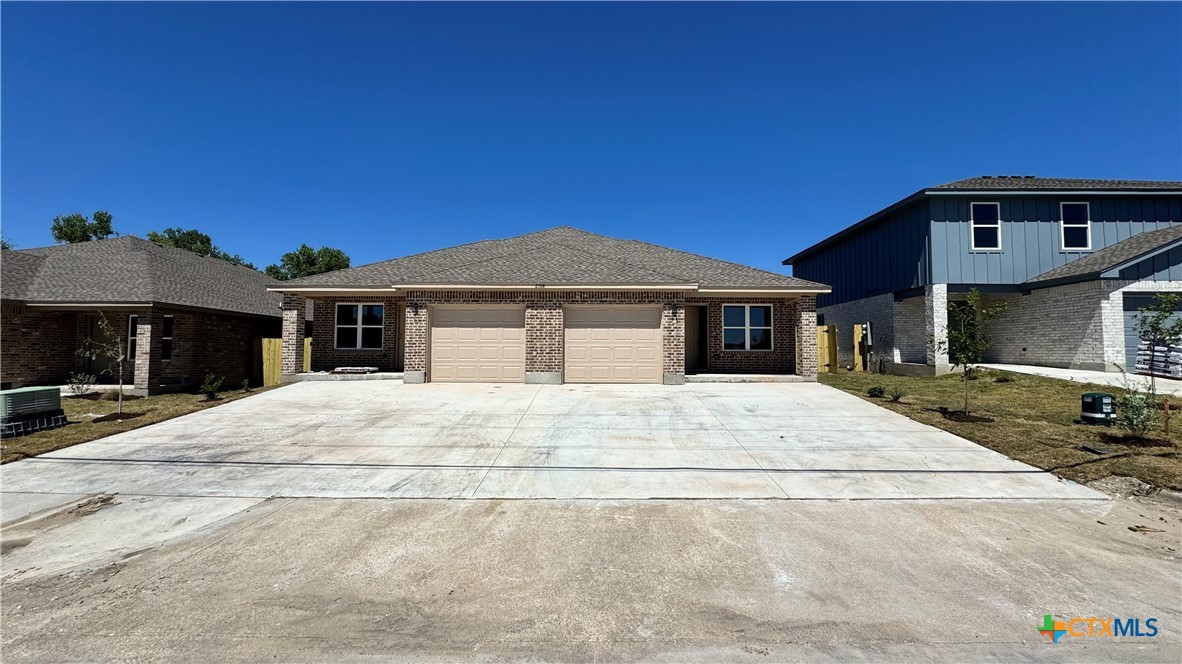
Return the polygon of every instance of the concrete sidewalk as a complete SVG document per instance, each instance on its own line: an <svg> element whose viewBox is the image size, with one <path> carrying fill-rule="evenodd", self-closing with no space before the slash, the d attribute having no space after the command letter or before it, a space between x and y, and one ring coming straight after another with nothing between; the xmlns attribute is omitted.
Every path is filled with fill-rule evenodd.
<svg viewBox="0 0 1182 664"><path fill-rule="evenodd" d="M1129 373L1125 376L1119 373L1022 365L1002 364L980 364L984 368L1033 375L1081 383L1121 387L1126 376L1139 390L1148 391L1151 377ZM1158 377L1155 380L1157 393L1163 395L1182 396L1182 381Z"/></svg>

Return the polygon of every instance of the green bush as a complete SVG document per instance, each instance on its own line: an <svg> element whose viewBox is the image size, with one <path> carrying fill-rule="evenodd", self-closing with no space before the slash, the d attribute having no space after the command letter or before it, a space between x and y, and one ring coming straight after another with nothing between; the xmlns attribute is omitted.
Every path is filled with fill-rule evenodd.
<svg viewBox="0 0 1182 664"><path fill-rule="evenodd" d="M90 391L97 379L95 375L89 374L82 372L71 373L67 381L68 389L73 396L80 396L84 395Z"/></svg>
<svg viewBox="0 0 1182 664"><path fill-rule="evenodd" d="M1117 425L1137 438L1143 438L1155 424L1156 416L1154 408L1148 395L1136 393L1127 392L1120 397L1120 408L1117 420Z"/></svg>
<svg viewBox="0 0 1182 664"><path fill-rule="evenodd" d="M201 393L205 394L207 400L214 400L217 394L221 389L224 378L211 373L206 375L205 379L199 389Z"/></svg>
<svg viewBox="0 0 1182 664"><path fill-rule="evenodd" d="M898 402L908 394L905 390L899 387L893 387L888 390L887 394L891 402Z"/></svg>
<svg viewBox="0 0 1182 664"><path fill-rule="evenodd" d="M884 388L880 386L875 386L868 389L867 392L868 396L872 398L881 398L885 396L886 392Z"/></svg>

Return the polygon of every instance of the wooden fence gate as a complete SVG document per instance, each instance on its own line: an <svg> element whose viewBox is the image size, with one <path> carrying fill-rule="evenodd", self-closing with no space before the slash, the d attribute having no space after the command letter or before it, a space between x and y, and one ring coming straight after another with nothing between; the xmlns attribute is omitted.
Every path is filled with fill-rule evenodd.
<svg viewBox="0 0 1182 664"><path fill-rule="evenodd" d="M837 371L837 329L835 325L818 325L817 330L818 352L818 372L833 372Z"/></svg>
<svg viewBox="0 0 1182 664"><path fill-rule="evenodd" d="M278 385L281 381L282 338L264 338L258 340L254 347L254 359L253 363L255 376L254 380L260 380L263 386ZM303 367L301 371L309 373L311 365L311 338L307 336L304 340Z"/></svg>

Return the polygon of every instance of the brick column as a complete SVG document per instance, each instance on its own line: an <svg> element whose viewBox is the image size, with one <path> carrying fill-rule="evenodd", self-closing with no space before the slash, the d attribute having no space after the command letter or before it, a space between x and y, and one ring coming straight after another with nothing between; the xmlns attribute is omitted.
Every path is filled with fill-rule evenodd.
<svg viewBox="0 0 1182 664"><path fill-rule="evenodd" d="M526 304L525 317L526 350L525 365L525 383L530 384L561 384L563 379L563 345L564 341L563 314L561 303L557 301L531 301Z"/></svg>
<svg viewBox="0 0 1182 664"><path fill-rule="evenodd" d="M947 324L948 320L948 303L947 284L930 284L925 287L924 303L925 321L925 331L927 338L927 364L936 367L936 374L948 373L949 367ZM943 348L938 347L943 344Z"/></svg>
<svg viewBox="0 0 1182 664"><path fill-rule="evenodd" d="M303 371L304 361L304 339L306 315L305 310L305 297L293 294L284 294L282 305L282 332L281 375L294 375Z"/></svg>
<svg viewBox="0 0 1182 664"><path fill-rule="evenodd" d="M795 374L807 380L813 381L817 380L818 365L816 295L804 295L797 299L795 304L796 318L796 361Z"/></svg>
<svg viewBox="0 0 1182 664"><path fill-rule="evenodd" d="M159 311L149 309L137 312L136 341L136 350L134 360L134 389L144 390L150 393L158 392L161 386L162 370L161 349L163 318Z"/></svg>
<svg viewBox="0 0 1182 664"><path fill-rule="evenodd" d="M405 329L403 337L404 347L404 383L409 384L424 383L426 379L427 345L428 339L428 308L425 303L415 300L408 300L406 305L405 322Z"/></svg>
<svg viewBox="0 0 1182 664"><path fill-rule="evenodd" d="M663 383L669 385L680 385L685 383L685 305L682 301L664 304L662 311L662 319L663 377Z"/></svg>

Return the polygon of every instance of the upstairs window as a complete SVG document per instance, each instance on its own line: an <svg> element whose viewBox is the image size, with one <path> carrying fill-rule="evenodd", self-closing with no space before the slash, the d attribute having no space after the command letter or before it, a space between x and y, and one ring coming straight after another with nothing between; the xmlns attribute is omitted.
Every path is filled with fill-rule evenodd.
<svg viewBox="0 0 1182 664"><path fill-rule="evenodd" d="M1087 251L1091 249L1090 219L1090 205L1085 202L1064 202L1060 204L1061 218L1061 246L1064 251Z"/></svg>
<svg viewBox="0 0 1182 664"><path fill-rule="evenodd" d="M335 345L336 349L381 349L383 342L384 305L374 304L336 304Z"/></svg>
<svg viewBox="0 0 1182 664"><path fill-rule="evenodd" d="M1001 236L999 203L971 203L971 241L973 250L989 250L996 251L1001 249Z"/></svg>
<svg viewBox="0 0 1182 664"><path fill-rule="evenodd" d="M723 350L772 350L772 307L767 305L724 305L723 310Z"/></svg>

